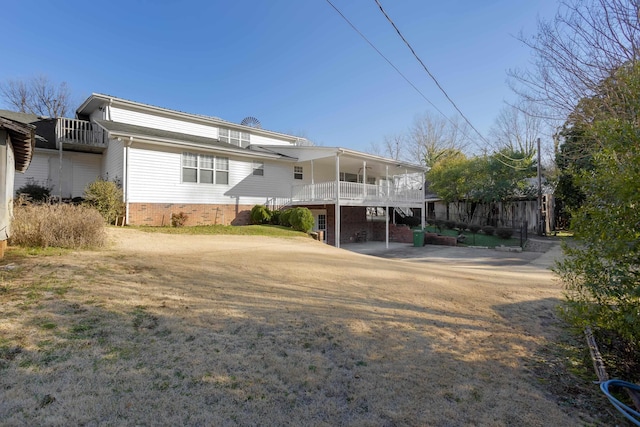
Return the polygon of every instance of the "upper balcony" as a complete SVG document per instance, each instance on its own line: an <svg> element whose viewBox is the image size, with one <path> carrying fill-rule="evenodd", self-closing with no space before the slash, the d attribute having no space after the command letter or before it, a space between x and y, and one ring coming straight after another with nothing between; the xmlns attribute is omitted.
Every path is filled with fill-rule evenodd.
<svg viewBox="0 0 640 427"><path fill-rule="evenodd" d="M61 144L63 150L68 150L101 153L107 148L108 142L108 137L107 133L97 125L91 122L81 120L66 118L58 118L56 125L56 145L59 149Z"/></svg>
<svg viewBox="0 0 640 427"><path fill-rule="evenodd" d="M421 207L424 202L424 193L422 189L395 188L384 183L378 185L340 181L338 186L335 181L317 183L292 186L292 202L298 204L314 204L335 203L339 200L339 205L350 206L392 206Z"/></svg>

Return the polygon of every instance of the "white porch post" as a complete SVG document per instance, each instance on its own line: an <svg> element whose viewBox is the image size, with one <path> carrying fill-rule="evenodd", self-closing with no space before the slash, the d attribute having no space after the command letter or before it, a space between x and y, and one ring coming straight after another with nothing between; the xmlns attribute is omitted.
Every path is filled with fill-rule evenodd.
<svg viewBox="0 0 640 427"><path fill-rule="evenodd" d="M367 165L366 161L363 161L363 172L362 176L363 192L363 200L366 200L367 195L366 192L366 163Z"/></svg>
<svg viewBox="0 0 640 427"><path fill-rule="evenodd" d="M388 250L389 246L389 202L388 204L389 196L389 188L388 169L388 165L386 165L386 186L387 184L386 198L387 202L385 208L385 239L386 247Z"/></svg>
<svg viewBox="0 0 640 427"><path fill-rule="evenodd" d="M314 169L314 161L312 158L311 163L311 187L312 191L311 196L312 200L315 200L315 192Z"/></svg>
<svg viewBox="0 0 640 427"><path fill-rule="evenodd" d="M335 215L334 213L335 221L335 247L340 248L340 222L341 218L340 205L340 180L339 182L340 174L340 170L339 151L336 155L336 160L335 164L336 172L336 189L335 194L336 198L335 203Z"/></svg>

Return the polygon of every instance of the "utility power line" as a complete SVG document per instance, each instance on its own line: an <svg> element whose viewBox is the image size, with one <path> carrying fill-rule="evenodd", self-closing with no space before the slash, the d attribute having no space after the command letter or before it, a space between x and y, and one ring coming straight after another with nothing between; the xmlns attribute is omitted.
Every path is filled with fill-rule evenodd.
<svg viewBox="0 0 640 427"><path fill-rule="evenodd" d="M431 101L426 96L415 84L411 81L361 32L330 0L325 0L359 36L362 38L408 83L411 87L455 128L461 131L468 137L466 133ZM431 73L423 62L418 56L415 51L399 30L395 24L388 15L378 0L375 0L381 11L408 47L412 53L439 88L465 121L481 139L487 146L490 145L484 136L477 130L466 116L462 112L433 75ZM498 153L507 159L516 162L526 160L524 159L513 159L498 151ZM508 167L516 169L523 169L516 166L510 165L498 159L499 162Z"/></svg>
<svg viewBox="0 0 640 427"><path fill-rule="evenodd" d="M489 141L482 135L470 121L453 100L417 54L414 49L384 9L379 0L374 0L382 13L395 30L398 35L409 49L413 55L446 98L471 128L481 139L485 144L490 145ZM511 161L519 162L525 160L524 158L520 159L514 159L507 156L499 151L495 152ZM497 160L505 166L515 169L523 170L524 168L508 164L498 159Z"/></svg>
<svg viewBox="0 0 640 427"><path fill-rule="evenodd" d="M460 130L456 124L443 112L431 101L427 98L425 94L416 87L394 64L356 27L330 0L326 0L329 5L348 23L350 27L364 39L386 62L426 101L439 113L456 128Z"/></svg>
<svg viewBox="0 0 640 427"><path fill-rule="evenodd" d="M409 49L413 55L436 85L446 98L466 122L480 137L484 142L488 144L488 141L484 137L473 125L447 93L417 54L411 45L406 39L384 9L379 0L374 0L378 6L380 10L387 20L393 27L399 36Z"/></svg>

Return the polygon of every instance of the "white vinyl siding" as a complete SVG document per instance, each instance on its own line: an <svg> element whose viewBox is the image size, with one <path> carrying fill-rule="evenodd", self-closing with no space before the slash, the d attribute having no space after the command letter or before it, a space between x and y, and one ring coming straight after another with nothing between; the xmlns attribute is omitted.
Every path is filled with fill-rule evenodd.
<svg viewBox="0 0 640 427"><path fill-rule="evenodd" d="M218 138L218 129L213 124L209 125L185 121L172 118L166 117L121 108L111 107L111 120L118 122L175 132L211 138Z"/></svg>
<svg viewBox="0 0 640 427"><path fill-rule="evenodd" d="M225 164L228 168L226 174L229 185L207 185L182 181L182 151L155 151L157 147L152 150L134 144L129 153L129 201L133 203L197 203L220 204L262 204L275 197L286 198L291 197L291 164L285 162L265 161L265 177L253 176L253 159L229 157L225 162L217 162L216 178L221 178Z"/></svg>
<svg viewBox="0 0 640 427"><path fill-rule="evenodd" d="M122 140L113 139L109 139L108 147L102 155L102 169L104 177L110 180L118 179L123 181L124 177L123 167L124 163L124 146Z"/></svg>
<svg viewBox="0 0 640 427"><path fill-rule="evenodd" d="M89 184L100 178L100 158L84 158L83 161L74 161L73 164L72 197L83 197L85 189ZM110 180L114 180L116 177L109 177Z"/></svg>
<svg viewBox="0 0 640 427"><path fill-rule="evenodd" d="M14 189L14 193L20 188L30 181L32 181L41 185L51 185L49 177L49 161L50 155L36 150L33 155L30 165L24 174L19 173L15 174Z"/></svg>
<svg viewBox="0 0 640 427"><path fill-rule="evenodd" d="M209 124L192 121L158 115L151 113L138 111L121 106L116 107L112 106L108 108L107 120L140 126L193 135L206 137L216 139L220 137L224 137L224 129L232 129L222 124L213 123ZM288 146L295 145L295 141L291 141L291 138L280 138L276 135L272 136L249 133L241 131L233 131L241 134L239 140L241 144L229 142L244 147L249 144L270 145L281 145ZM242 134L246 134L246 138L242 138Z"/></svg>
<svg viewBox="0 0 640 427"><path fill-rule="evenodd" d="M31 164L24 174L16 174L14 186L15 191L31 180L42 185L48 185L52 188L51 195L65 198L82 197L86 186L102 175L101 160L101 155L95 154L71 152L63 152L63 173L62 192L59 187L60 164L59 152L52 150L37 150L34 154Z"/></svg>
<svg viewBox="0 0 640 427"><path fill-rule="evenodd" d="M256 145L277 145L288 146L295 145L295 142L288 140L284 140L273 137L269 137L261 135L255 134L251 134L251 144Z"/></svg>

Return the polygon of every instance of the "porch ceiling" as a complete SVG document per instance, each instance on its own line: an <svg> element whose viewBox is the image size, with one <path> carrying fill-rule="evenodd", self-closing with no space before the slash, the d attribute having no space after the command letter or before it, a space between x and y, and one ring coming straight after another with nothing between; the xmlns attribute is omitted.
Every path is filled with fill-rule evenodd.
<svg viewBox="0 0 640 427"><path fill-rule="evenodd" d="M418 167L411 167L408 165L399 163L377 161L374 159L369 159L345 155L340 155L339 166L340 172L358 174L362 174L364 164L366 163L366 176L375 176L381 178L385 177L388 169L389 176L400 175L407 173L422 173L425 171ZM335 169L335 156L313 159L314 168L323 169ZM299 163L306 163L310 164L311 160Z"/></svg>

